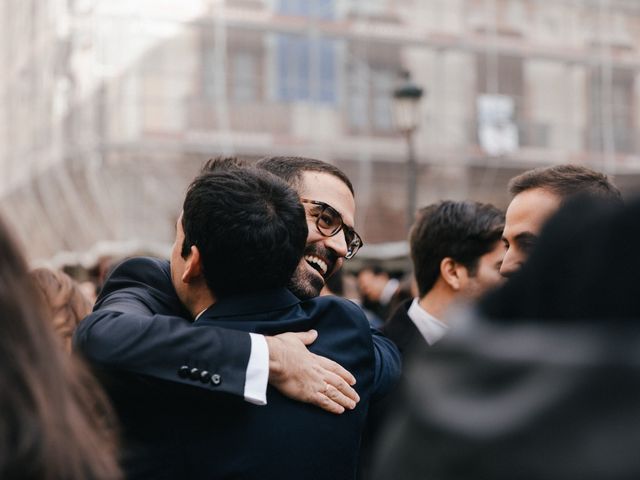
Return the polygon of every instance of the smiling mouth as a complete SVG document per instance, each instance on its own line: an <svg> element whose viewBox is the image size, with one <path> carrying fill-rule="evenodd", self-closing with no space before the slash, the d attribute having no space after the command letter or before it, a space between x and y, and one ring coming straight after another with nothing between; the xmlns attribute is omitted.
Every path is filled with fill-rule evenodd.
<svg viewBox="0 0 640 480"><path fill-rule="evenodd" d="M318 257L313 255L305 255L304 258L306 262L320 274L324 278L327 273L328 269L328 265L325 261Z"/></svg>

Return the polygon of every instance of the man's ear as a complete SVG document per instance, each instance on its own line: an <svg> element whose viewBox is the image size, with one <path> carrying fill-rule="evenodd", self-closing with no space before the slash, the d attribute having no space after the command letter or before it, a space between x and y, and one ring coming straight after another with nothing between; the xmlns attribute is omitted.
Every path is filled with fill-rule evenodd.
<svg viewBox="0 0 640 480"><path fill-rule="evenodd" d="M449 287L455 291L460 291L466 283L468 276L468 272L466 267L449 257L445 257L440 264L440 274Z"/></svg>
<svg viewBox="0 0 640 480"><path fill-rule="evenodd" d="M200 254L198 249L194 244L190 248L190 252L189 256L185 259L185 267L181 279L185 283L191 283L202 276L202 267Z"/></svg>

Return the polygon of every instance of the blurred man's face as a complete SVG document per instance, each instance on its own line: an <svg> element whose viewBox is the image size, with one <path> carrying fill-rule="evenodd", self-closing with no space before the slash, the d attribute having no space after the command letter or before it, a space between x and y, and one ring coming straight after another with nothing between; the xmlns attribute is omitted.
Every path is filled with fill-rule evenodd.
<svg viewBox="0 0 640 480"><path fill-rule="evenodd" d="M502 241L498 241L492 250L481 256L478 262L477 268L474 275L467 277L466 283L463 287L461 293L466 297L473 299L478 298L489 290L494 288L504 281L504 277L500 273L501 268L506 249Z"/></svg>
<svg viewBox="0 0 640 480"><path fill-rule="evenodd" d="M293 276L289 287L295 295L302 299L310 298L318 296L326 281L331 275L341 268L344 258L347 253L347 244L342 230L332 237L323 236L316 227L315 207L311 204L303 203L307 214L308 234L307 243L303 257L296 271ZM354 198L349 189L340 179L328 173L308 171L303 173L301 185L298 192L301 198L325 203L331 206L340 214L345 225L354 228L355 203Z"/></svg>
<svg viewBox="0 0 640 480"><path fill-rule="evenodd" d="M507 277L519 270L528 257L535 244L544 224L552 214L556 212L560 205L561 199L555 194L540 188L536 188L519 193L512 200L506 211L505 226L502 236L506 251L500 272L503 276Z"/></svg>
<svg viewBox="0 0 640 480"><path fill-rule="evenodd" d="M176 223L176 234L172 250L170 263L171 279L174 287L179 298L185 303L185 285L182 279L185 269L185 260L181 254L184 238L185 237L182 225L182 213L181 213Z"/></svg>

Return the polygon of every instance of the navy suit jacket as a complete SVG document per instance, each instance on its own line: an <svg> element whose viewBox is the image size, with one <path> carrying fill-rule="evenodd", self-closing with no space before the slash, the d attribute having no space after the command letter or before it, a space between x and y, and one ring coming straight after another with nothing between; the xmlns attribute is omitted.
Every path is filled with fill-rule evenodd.
<svg viewBox="0 0 640 480"><path fill-rule="evenodd" d="M371 477L371 467L373 460L374 448L377 443L381 441L380 437L382 428L388 420L390 413L398 409L404 408L403 399L397 391L393 391L383 398L375 398L370 407L366 427L364 431L358 479L367 480ZM420 332L408 315L408 311L414 299L408 299L401 303L390 316L380 330L396 344L404 360L412 351L421 348L425 348L427 344Z"/></svg>
<svg viewBox="0 0 640 480"><path fill-rule="evenodd" d="M401 303L388 319L381 330L386 336L394 342L404 357L406 353L414 348L417 342L426 342L426 341L414 323L408 315L408 311L414 299L408 299Z"/></svg>
<svg viewBox="0 0 640 480"><path fill-rule="evenodd" d="M76 345L95 365L108 369L109 374L101 376L123 423L125 446L125 468L131 478L284 479L354 479L361 432L370 399L384 394L398 378L400 368L398 352L389 340L379 335L372 336L364 313L354 303L334 297L327 297L301 302L286 289L222 299L210 308L194 323L177 318L176 314L185 315L171 285L168 262L146 258L138 258L125 261L111 275L93 313L80 326L76 336ZM318 329L319 337L310 347L311 351L335 360L355 375L361 400L356 410L336 416L309 405L290 400L269 387L267 406L261 407L237 399L243 392L249 345L248 331L272 335L289 331L305 331L312 328ZM185 367L198 373L184 376Z"/></svg>

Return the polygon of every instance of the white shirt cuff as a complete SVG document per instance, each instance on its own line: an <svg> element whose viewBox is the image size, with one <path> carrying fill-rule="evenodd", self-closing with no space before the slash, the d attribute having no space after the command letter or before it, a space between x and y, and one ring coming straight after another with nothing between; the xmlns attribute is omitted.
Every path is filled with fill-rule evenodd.
<svg viewBox="0 0 640 480"><path fill-rule="evenodd" d="M269 353L267 343L263 335L250 333L251 345L251 350L245 378L244 397L246 401L258 405L267 405L266 393L269 373Z"/></svg>

